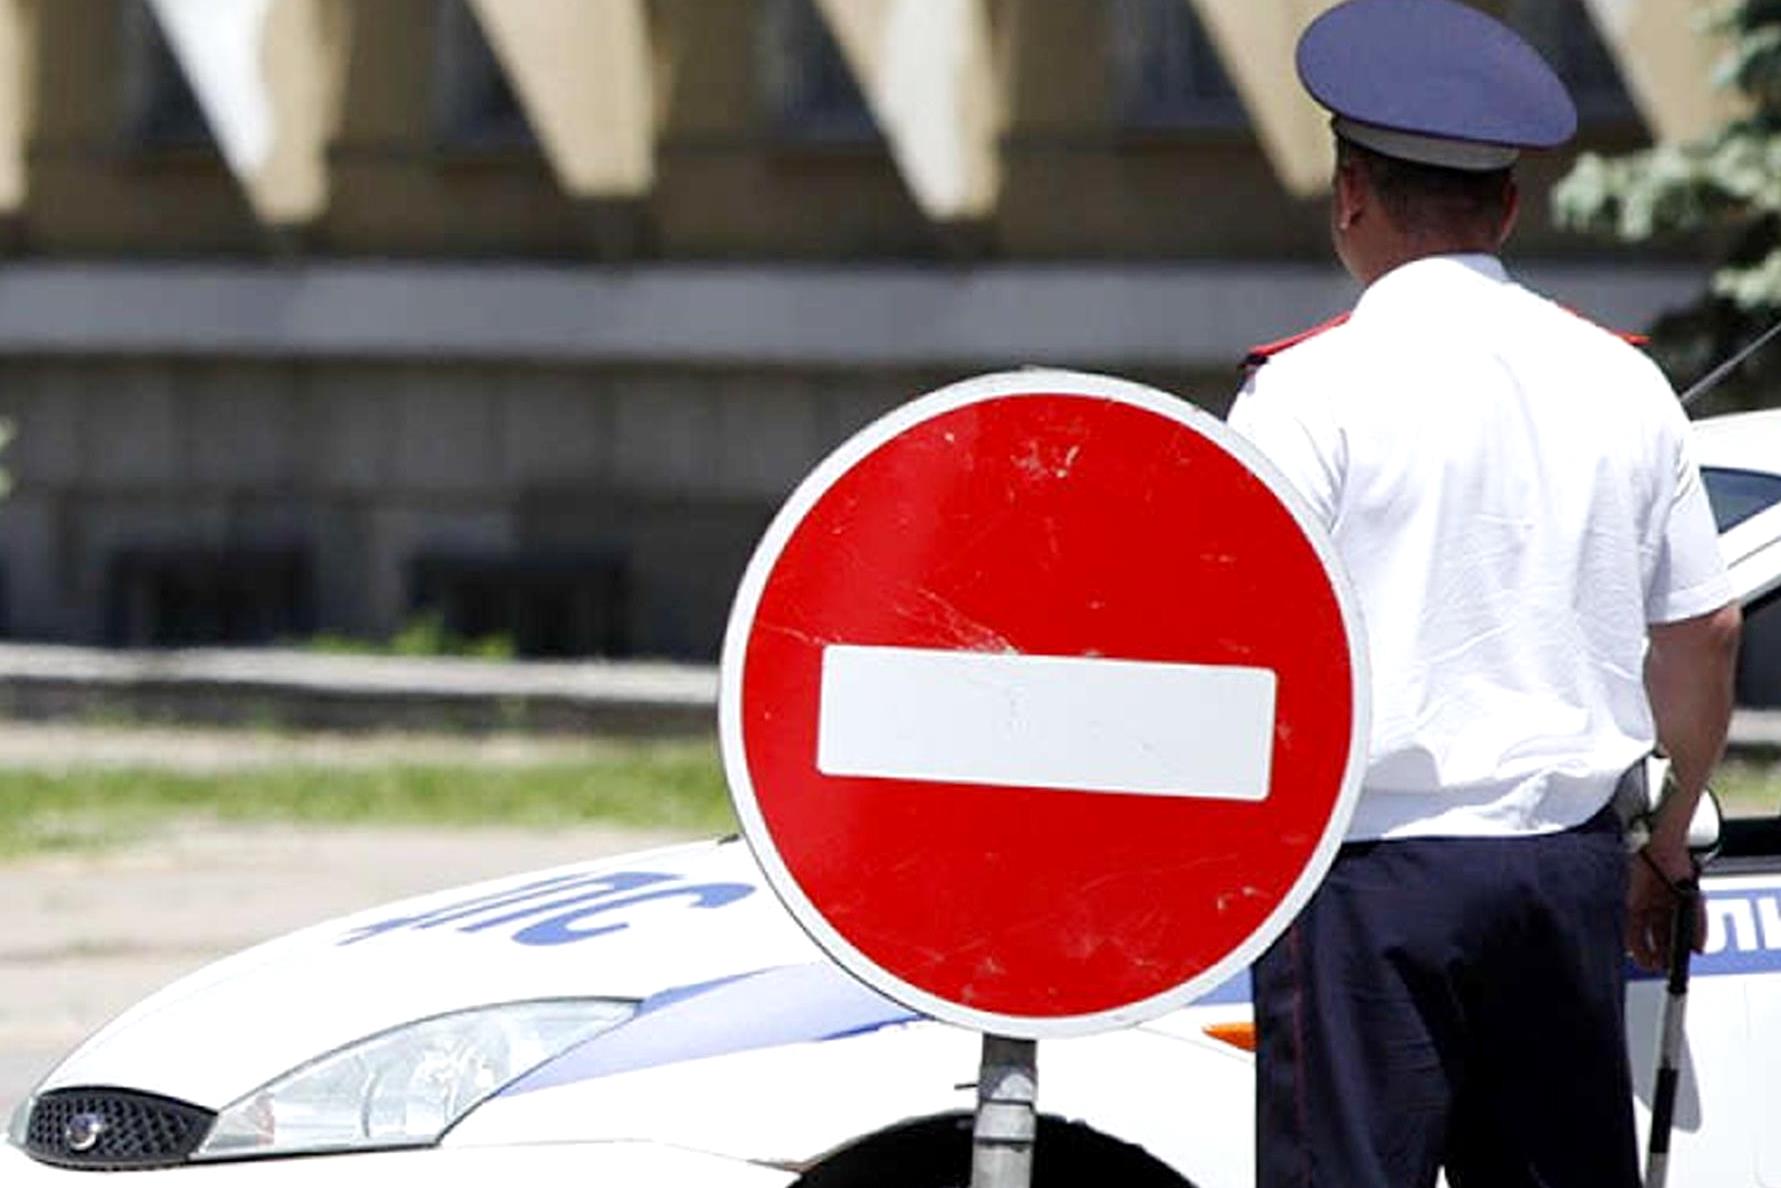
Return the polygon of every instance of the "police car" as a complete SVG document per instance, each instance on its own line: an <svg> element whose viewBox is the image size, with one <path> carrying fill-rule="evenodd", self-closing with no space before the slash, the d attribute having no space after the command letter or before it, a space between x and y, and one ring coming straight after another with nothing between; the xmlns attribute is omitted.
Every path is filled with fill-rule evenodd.
<svg viewBox="0 0 1781 1188"><path fill-rule="evenodd" d="M324 1180L332 1186L488 1182L784 1188L928 1188L965 1183L980 1039L919 1016L854 982L811 945L767 889L746 846L730 839L557 868L426 896L318 925L227 958L152 995L91 1038L49 1075L13 1116L0 1157L0 1182L12 1188L79 1182L81 1172L135 1170L151 1182L227 1188ZM1124 1031L1041 1043L1038 1185L1113 1183L1141 1188L1233 1188L1251 1183L1252 1039L1244 976L1181 1011ZM1724 853L1710 870L1707 952L1696 959L1671 1164L1672 1184L1781 1186L1781 1090L1772 1072L1781 1065L1781 818L1727 821ZM1720 418L1699 425L1697 441L1731 569L1758 638L1781 581L1781 411ZM1652 1097L1661 982L1641 977L1630 990L1627 1032L1640 1101Z"/></svg>

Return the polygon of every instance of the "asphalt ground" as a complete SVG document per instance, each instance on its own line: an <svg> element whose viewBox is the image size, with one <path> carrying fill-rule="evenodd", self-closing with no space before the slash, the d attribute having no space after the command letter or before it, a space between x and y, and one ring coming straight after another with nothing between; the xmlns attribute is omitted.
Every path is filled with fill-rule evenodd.
<svg viewBox="0 0 1781 1188"><path fill-rule="evenodd" d="M0 862L0 905L7 925L0 932L0 1122L62 1055L125 1007L168 982L220 956L307 924L401 897L530 869L661 844L685 835L626 829L318 828L278 824L241 826L186 822L121 848L40 856ZM291 737L224 731L143 731L73 726L0 724L0 765L155 764L191 769L313 760L344 764L387 762L391 757L491 763L532 762L572 755L579 744L566 740L386 737Z"/></svg>

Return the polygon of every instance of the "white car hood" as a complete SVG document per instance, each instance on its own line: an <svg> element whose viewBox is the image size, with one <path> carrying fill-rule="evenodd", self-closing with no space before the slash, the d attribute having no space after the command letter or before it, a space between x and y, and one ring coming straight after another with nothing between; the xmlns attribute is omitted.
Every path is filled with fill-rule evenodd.
<svg viewBox="0 0 1781 1188"><path fill-rule="evenodd" d="M746 845L713 842L572 865L423 896L311 927L219 961L145 999L90 1039L48 1077L41 1089L86 1085L129 1086L216 1110L320 1055L413 1020L492 1003L574 996L638 999L760 970L822 960L764 885Z"/></svg>

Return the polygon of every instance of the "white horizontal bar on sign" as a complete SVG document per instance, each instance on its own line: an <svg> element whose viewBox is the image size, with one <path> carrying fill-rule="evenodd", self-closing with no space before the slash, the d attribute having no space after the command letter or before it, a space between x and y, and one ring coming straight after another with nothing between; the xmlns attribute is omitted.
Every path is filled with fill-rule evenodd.
<svg viewBox="0 0 1781 1188"><path fill-rule="evenodd" d="M1043 656L832 644L823 651L817 766L823 774L1246 801L1261 801L1268 795L1275 716L1276 673L1269 669L1096 658Z"/></svg>

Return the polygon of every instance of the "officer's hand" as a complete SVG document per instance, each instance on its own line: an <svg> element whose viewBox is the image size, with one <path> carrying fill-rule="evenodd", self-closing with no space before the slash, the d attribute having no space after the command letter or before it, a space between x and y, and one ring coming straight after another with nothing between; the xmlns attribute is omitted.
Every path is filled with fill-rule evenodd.
<svg viewBox="0 0 1781 1188"><path fill-rule="evenodd" d="M1668 967L1675 910L1681 899L1677 889L1679 884L1695 877L1695 869L1685 847L1670 848L1653 843L1630 857L1627 910L1627 950L1637 965L1649 971L1663 971ZM1704 898L1696 894L1693 898L1694 924L1693 950L1701 952L1705 943L1706 921Z"/></svg>

